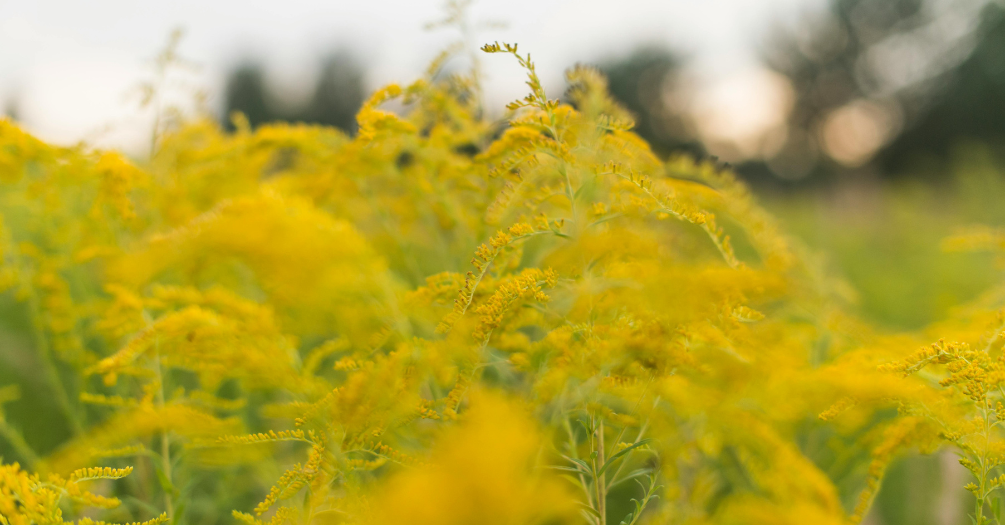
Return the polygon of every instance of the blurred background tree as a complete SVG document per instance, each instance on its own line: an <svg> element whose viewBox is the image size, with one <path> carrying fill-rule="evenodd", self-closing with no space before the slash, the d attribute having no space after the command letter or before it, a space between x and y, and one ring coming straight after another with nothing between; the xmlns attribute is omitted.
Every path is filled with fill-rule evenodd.
<svg viewBox="0 0 1005 525"><path fill-rule="evenodd" d="M607 76L611 95L623 104L636 118L635 131L649 143L657 153L665 156L674 153L687 153L699 157L704 156L706 152L687 120L686 112L678 96L681 71L684 64L678 54L664 47L653 45L636 48L626 56L611 58L600 61L599 69Z"/></svg>
<svg viewBox="0 0 1005 525"><path fill-rule="evenodd" d="M281 121L310 123L337 127L348 133L354 133L356 129L355 116L362 104L366 93L363 68L351 51L337 50L328 54L321 60L317 82L311 96L304 103L291 105L283 103L285 97L269 88L264 68L259 61L247 60L228 74L224 98L223 120L228 129L234 129L229 117L235 112L243 113L252 127L271 122Z"/></svg>
<svg viewBox="0 0 1005 525"><path fill-rule="evenodd" d="M236 112L242 113L252 127L273 121L284 120L291 115L285 115L277 108L266 88L264 68L256 62L246 61L231 72L228 77L224 97L223 120L228 129L233 130L233 123L230 117Z"/></svg>
<svg viewBox="0 0 1005 525"><path fill-rule="evenodd" d="M903 177L945 181L952 170L954 148L977 141L1004 158L1005 99L1005 7L982 0L831 0L826 9L791 27L779 27L761 51L763 65L783 78L791 88L791 107L785 118L780 148L763 158L735 159L739 173L751 184L764 191L833 186L841 181ZM625 55L595 61L608 77L612 95L636 115L638 132L661 156L684 152L701 158L710 152L694 125L697 119L680 79L689 66L679 53L662 45L643 46Z"/></svg>
<svg viewBox="0 0 1005 525"><path fill-rule="evenodd" d="M5 116L15 121L19 119L19 102L16 97L12 97L7 100L4 104L2 110L0 113L0 117Z"/></svg>
<svg viewBox="0 0 1005 525"><path fill-rule="evenodd" d="M904 175L936 177L946 173L946 162L954 145L974 139L997 142L1005 122L1005 105L1000 94L1005 80L1005 26L1000 6L977 0L833 0L822 16L793 30L779 32L763 53L765 65L789 79L794 95L785 144L766 164L774 174L784 179L828 180L835 177Z"/></svg>
<svg viewBox="0 0 1005 525"><path fill-rule="evenodd" d="M906 128L878 155L882 166L893 173L911 172L937 178L940 171L944 172L954 147L961 142L978 142L993 146L997 154L1001 156L1005 135L1005 41L1005 9L997 4L989 4L982 10L978 27L972 36L975 43L971 52L959 65L933 79L928 89L929 96L920 95L906 107L913 110L908 116Z"/></svg>

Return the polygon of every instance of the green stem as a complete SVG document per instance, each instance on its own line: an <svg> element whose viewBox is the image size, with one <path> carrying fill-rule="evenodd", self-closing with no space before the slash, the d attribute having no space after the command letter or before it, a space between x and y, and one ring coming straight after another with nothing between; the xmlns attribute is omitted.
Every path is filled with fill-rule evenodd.
<svg viewBox="0 0 1005 525"><path fill-rule="evenodd" d="M563 162L560 171L565 180L566 192L566 196L570 204L570 213L572 225L571 235L578 237L581 230L577 212L576 199L568 167Z"/></svg>
<svg viewBox="0 0 1005 525"><path fill-rule="evenodd" d="M571 457L578 459L577 446L575 437L570 424L567 418L563 418L563 422L569 438L569 452ZM587 483L583 473L579 470L578 475L580 483L585 495L587 504L590 506L595 508L593 503L591 494L589 492Z"/></svg>
<svg viewBox="0 0 1005 525"><path fill-rule="evenodd" d="M990 430L988 408L987 409L988 401L985 397L982 402L985 441L984 446L980 460L981 470L979 494L975 502L975 512L977 525L982 525L986 522L983 510L987 495L988 495L987 480L989 470L988 463L988 457L990 441Z"/></svg>
<svg viewBox="0 0 1005 525"><path fill-rule="evenodd" d="M59 409L70 426L71 434L76 435L83 433L83 427L71 403L70 398L54 361L42 319L42 315L37 294L33 286L29 285L28 305L29 306L34 344L42 363L42 371L54 394L55 400Z"/></svg>
<svg viewBox="0 0 1005 525"><path fill-rule="evenodd" d="M174 490L173 484L172 465L170 451L170 438L168 429L163 429L161 433L161 465L164 477L167 479L170 486L165 492L165 510L170 521L174 522L173 490ZM164 385L159 348L159 337L155 342L155 365L156 377L159 387L156 393L158 408L162 409L165 405Z"/></svg>
<svg viewBox="0 0 1005 525"><path fill-rule="evenodd" d="M600 514L600 525L606 525L606 504L607 488L605 480L607 475L602 473L596 481L597 488L598 502L597 509ZM599 469L604 465L605 461L604 426L603 420L601 419L597 428L597 467L594 469Z"/></svg>
<svg viewBox="0 0 1005 525"><path fill-rule="evenodd" d="M0 437L2 437L8 442L24 463L22 466L27 470L34 470L34 465L39 461L39 457L25 440L22 435L7 422L0 418Z"/></svg>

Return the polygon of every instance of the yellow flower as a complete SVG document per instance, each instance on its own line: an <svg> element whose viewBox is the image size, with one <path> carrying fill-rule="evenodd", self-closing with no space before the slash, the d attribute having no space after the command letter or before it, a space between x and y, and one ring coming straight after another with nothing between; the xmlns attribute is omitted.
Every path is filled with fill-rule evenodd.
<svg viewBox="0 0 1005 525"><path fill-rule="evenodd" d="M375 503L376 513L369 523L380 524L448 525L476 523L490 525L576 522L574 501L564 486L539 465L540 432L524 410L496 394L481 393L472 398L470 410L466 411L457 428L447 431L438 441L427 465L404 471L388 481Z"/></svg>

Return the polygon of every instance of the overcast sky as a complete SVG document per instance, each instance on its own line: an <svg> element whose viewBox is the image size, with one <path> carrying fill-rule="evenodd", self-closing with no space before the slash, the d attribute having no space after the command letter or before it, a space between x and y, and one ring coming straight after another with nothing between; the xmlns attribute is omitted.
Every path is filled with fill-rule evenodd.
<svg viewBox="0 0 1005 525"><path fill-rule="evenodd" d="M442 16L444 0L197 0L36 0L26 1L0 0L0 104L17 99L19 116L30 130L46 139L66 143L87 139L106 145L134 148L143 143L139 130L148 125L125 95L148 73L147 63L163 46L172 28L181 27L187 32L179 51L202 67L197 81L210 92L210 104L219 103L219 93L227 70L245 57L263 57L273 79L284 79L290 89L313 85L310 76L320 54L335 47L348 46L367 62L370 87L393 81L407 82L419 75L432 57L457 35L445 30L428 32L422 26ZM477 1L471 11L472 19L506 23L506 28L485 30L479 40L517 42L533 55L547 87L558 93L564 69L573 63L622 54L643 43L666 44L691 55L698 74L712 84L756 76L758 46L780 24L793 24L820 9L825 0L510 0L506 2ZM488 102L498 104L523 95L522 76L509 59L486 56ZM724 98L742 98L744 89L735 82L737 92Z"/></svg>

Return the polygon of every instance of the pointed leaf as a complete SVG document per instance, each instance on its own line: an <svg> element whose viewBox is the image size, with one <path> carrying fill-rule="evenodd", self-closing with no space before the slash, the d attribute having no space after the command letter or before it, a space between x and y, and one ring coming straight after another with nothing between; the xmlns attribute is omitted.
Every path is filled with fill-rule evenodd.
<svg viewBox="0 0 1005 525"><path fill-rule="evenodd" d="M581 509L598 518L602 517L599 512L591 506L580 502L576 502L581 508Z"/></svg>
<svg viewBox="0 0 1005 525"><path fill-rule="evenodd" d="M608 488L611 488L624 482L634 479L641 477L646 475L651 472L651 468L640 468L622 476L611 480L608 485ZM643 491L645 488L643 485Z"/></svg>
<svg viewBox="0 0 1005 525"><path fill-rule="evenodd" d="M639 441L611 456L599 470L597 473L598 477L604 474L605 471L618 459L624 456L636 448L652 441L653 440L648 438Z"/></svg>
<svg viewBox="0 0 1005 525"><path fill-rule="evenodd" d="M568 456L562 455L565 459L581 467L582 467L582 472L588 474L593 474L593 469L591 465L582 460Z"/></svg>
<svg viewBox="0 0 1005 525"><path fill-rule="evenodd" d="M558 470L578 473L582 470L578 468L559 466L546 466L545 468L556 470Z"/></svg>

